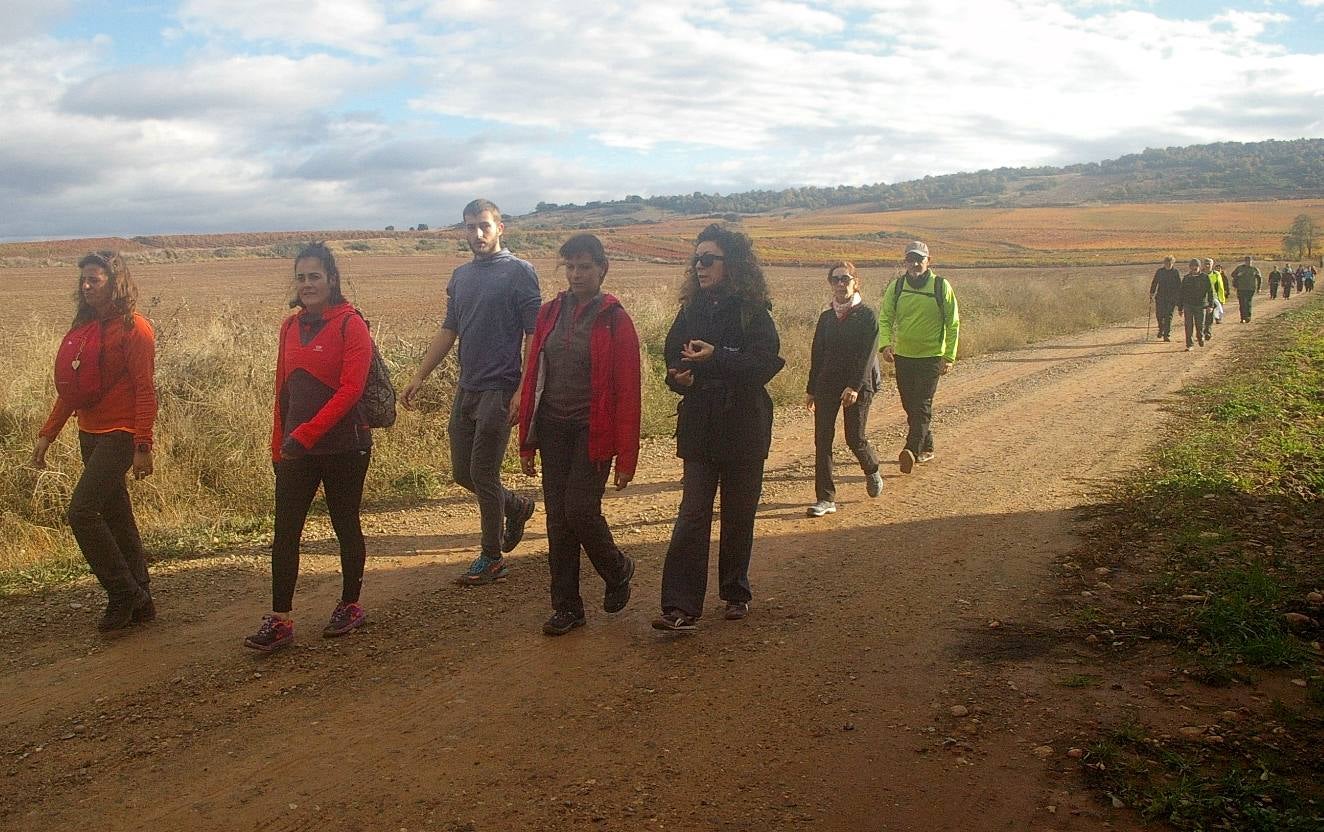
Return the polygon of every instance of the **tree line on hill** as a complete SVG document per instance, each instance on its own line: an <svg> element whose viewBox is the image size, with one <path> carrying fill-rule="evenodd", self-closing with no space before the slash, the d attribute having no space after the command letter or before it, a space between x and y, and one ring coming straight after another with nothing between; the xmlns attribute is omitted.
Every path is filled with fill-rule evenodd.
<svg viewBox="0 0 1324 832"><path fill-rule="evenodd" d="M645 197L631 195L622 200L591 202L582 205L539 202L534 213L554 211L569 212L588 210L620 215L646 206L683 214L758 213L865 205L881 211L938 207L1007 206L1088 202L1139 202L1287 198L1324 196L1324 138L1250 143L1231 142L1149 150L1111 160L1059 167L1005 168L936 176L890 184L824 187L805 186L775 190L757 190L724 195L715 193ZM1051 194L1063 186L1070 189L1059 201Z"/></svg>

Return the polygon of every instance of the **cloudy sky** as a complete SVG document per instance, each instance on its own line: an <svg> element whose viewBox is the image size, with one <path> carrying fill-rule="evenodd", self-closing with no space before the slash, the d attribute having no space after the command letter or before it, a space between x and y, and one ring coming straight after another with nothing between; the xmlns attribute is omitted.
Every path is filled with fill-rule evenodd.
<svg viewBox="0 0 1324 832"><path fill-rule="evenodd" d="M1324 0L1055 0L546 0L300 0L5 0L0 58L0 239L237 230L356 228L453 223L468 198L487 195L510 213L529 212L538 201L577 202L626 196L884 182L980 168L1096 161L1155 146L1324 136Z"/></svg>

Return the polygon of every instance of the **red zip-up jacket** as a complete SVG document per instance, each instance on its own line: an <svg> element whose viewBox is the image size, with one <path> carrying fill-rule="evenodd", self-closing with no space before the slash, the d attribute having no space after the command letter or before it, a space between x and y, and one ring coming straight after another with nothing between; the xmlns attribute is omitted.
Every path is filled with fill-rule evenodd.
<svg viewBox="0 0 1324 832"><path fill-rule="evenodd" d="M639 340L633 322L616 297L605 292L589 336L590 369L589 458L596 463L615 459L618 473L633 477L637 466L640 441L641 380ZM529 359L521 393L519 429L519 450L521 457L532 458L537 448L536 438L530 440L530 431L546 380L545 365L541 362L543 345L556 323L567 293L563 292L539 309L530 346Z"/></svg>
<svg viewBox="0 0 1324 832"><path fill-rule="evenodd" d="M146 318L136 312L132 314L132 327L126 327L122 315L106 320L103 334L101 356L103 377L111 381L101 398L93 405L77 412L79 430L86 433L101 434L117 431L132 432L136 445L152 446L157 407L154 382L155 337L152 327ZM38 436L54 440L74 410L63 398L57 398L50 415L39 431Z"/></svg>
<svg viewBox="0 0 1324 832"><path fill-rule="evenodd" d="M333 453L370 446L370 432L357 408L365 387L372 358L372 341L366 323L349 302L343 302L325 310L322 317L325 323L306 345L301 342L299 330L302 309L297 310L282 322L275 377L275 395L271 449L273 460L279 460L281 444L287 435L311 452ZM293 423L288 428L284 423L287 418Z"/></svg>

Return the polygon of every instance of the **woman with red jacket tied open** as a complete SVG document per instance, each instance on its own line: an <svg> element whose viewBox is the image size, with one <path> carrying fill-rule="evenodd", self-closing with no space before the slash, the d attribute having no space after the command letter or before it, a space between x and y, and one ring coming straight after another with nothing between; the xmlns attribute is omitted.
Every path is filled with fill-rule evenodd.
<svg viewBox="0 0 1324 832"><path fill-rule="evenodd" d="M76 411L83 473L74 489L66 516L85 559L108 595L108 603L98 627L104 633L155 618L145 555L125 482L128 470L139 480L153 473L152 443L157 407L154 386L155 339L151 324L136 311L137 289L122 258L116 252L102 251L84 256L78 263L80 271L75 320L57 355L56 377L57 401L39 433L31 461L34 468L44 469L46 452L69 418Z"/></svg>
<svg viewBox="0 0 1324 832"><path fill-rule="evenodd" d="M275 515L272 566L273 605L257 632L245 638L245 647L263 651L276 650L293 642L292 604L298 574L300 540L307 513L320 484L340 549L343 594L322 634L326 637L342 636L363 624L366 615L358 602L367 552L359 518L363 489L371 454L372 437L360 405L372 359L372 341L365 320L341 293L340 278L333 254L322 242L304 246L295 258L293 307L299 308L281 323L276 369L274 414L271 447L275 477Z"/></svg>
<svg viewBox="0 0 1324 832"><path fill-rule="evenodd" d="M519 446L523 473L535 476L534 451L541 453L553 614L542 626L547 635L562 635L586 622L579 587L580 548L605 582L603 606L607 613L619 612L628 602L635 563L617 548L600 506L614 457L616 489L625 489L636 471L640 440L640 347L634 324L615 296L600 292L609 264L601 241L593 234L579 234L566 241L558 251L569 287L540 308L531 340L520 399Z"/></svg>

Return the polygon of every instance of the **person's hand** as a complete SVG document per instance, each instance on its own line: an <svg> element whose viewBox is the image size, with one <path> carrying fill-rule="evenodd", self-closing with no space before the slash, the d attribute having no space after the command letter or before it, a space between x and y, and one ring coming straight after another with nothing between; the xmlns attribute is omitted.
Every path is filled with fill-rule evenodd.
<svg viewBox="0 0 1324 832"><path fill-rule="evenodd" d="M683 359L695 363L700 363L710 360L713 356L715 352L715 348L713 344L697 339L693 339L681 347L681 354Z"/></svg>
<svg viewBox="0 0 1324 832"><path fill-rule="evenodd" d="M805 394L804 404L805 408L811 413L815 412L815 400L813 394Z"/></svg>
<svg viewBox="0 0 1324 832"><path fill-rule="evenodd" d="M624 473L618 467L614 473L614 485L617 491L625 489L632 480L633 474Z"/></svg>
<svg viewBox="0 0 1324 832"><path fill-rule="evenodd" d="M888 363L893 363L895 355L894 348L890 345L883 347L882 354L883 360Z"/></svg>
<svg viewBox="0 0 1324 832"><path fill-rule="evenodd" d="M51 443L50 439L46 437L39 437L35 443L31 459L31 466L38 470L44 470L46 467L45 457Z"/></svg>
<svg viewBox="0 0 1324 832"><path fill-rule="evenodd" d="M858 392L852 388L848 387L842 390L841 399L842 405L845 407L849 407L854 405L858 399Z"/></svg>
<svg viewBox="0 0 1324 832"><path fill-rule="evenodd" d="M414 399L417 393L423 384L423 380L415 378L410 381L404 388L400 396L400 401L404 408L411 411L415 409L415 404Z"/></svg>
<svg viewBox="0 0 1324 832"><path fill-rule="evenodd" d="M521 456L520 459L522 472L527 476L534 477L537 475L536 469L533 457L527 457Z"/></svg>
<svg viewBox="0 0 1324 832"><path fill-rule="evenodd" d="M693 385L694 381L692 370L678 370L671 367L668 371L668 375L673 379L675 383L683 387L689 387Z"/></svg>
<svg viewBox="0 0 1324 832"><path fill-rule="evenodd" d="M941 359L939 367L939 375L946 375L951 369L953 365L953 362L946 359Z"/></svg>
<svg viewBox="0 0 1324 832"><path fill-rule="evenodd" d="M132 471L135 479L142 479L151 475L154 471L152 451L149 447L148 449L135 451L132 463Z"/></svg>
<svg viewBox="0 0 1324 832"><path fill-rule="evenodd" d="M520 396L517 394L512 396L508 406L508 424L512 427L518 424L520 413Z"/></svg>

